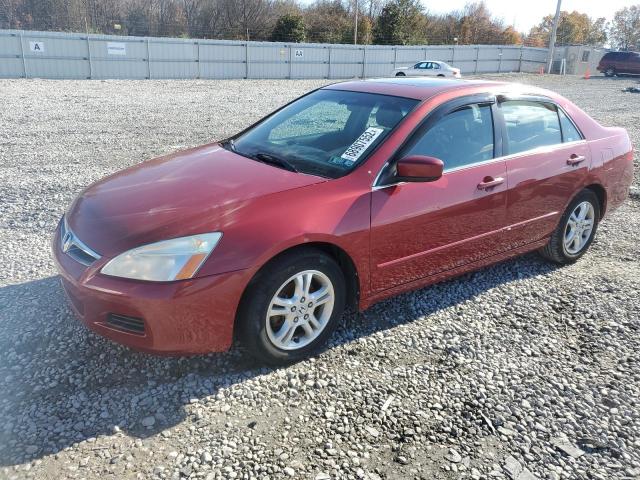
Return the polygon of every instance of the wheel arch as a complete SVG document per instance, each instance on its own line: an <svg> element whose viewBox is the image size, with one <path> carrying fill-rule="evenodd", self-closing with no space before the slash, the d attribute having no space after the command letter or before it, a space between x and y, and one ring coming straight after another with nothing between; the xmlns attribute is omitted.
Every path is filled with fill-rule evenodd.
<svg viewBox="0 0 640 480"><path fill-rule="evenodd" d="M585 188L594 192L598 199L600 208L600 220L604 217L606 211L607 203L607 194L606 190L602 185L597 183L595 183L585 186Z"/></svg>
<svg viewBox="0 0 640 480"><path fill-rule="evenodd" d="M323 241L310 241L303 243L291 246L278 252L262 264L254 273L246 285L240 299L240 304L244 301L248 291L262 272L271 264L283 256L297 251L306 250L318 250L333 258L342 270L347 288L347 295L346 310L357 310L358 308L361 291L360 277L355 263L351 256L341 247L334 243ZM236 330L238 318L239 306L236 312L236 317L234 323L234 331Z"/></svg>

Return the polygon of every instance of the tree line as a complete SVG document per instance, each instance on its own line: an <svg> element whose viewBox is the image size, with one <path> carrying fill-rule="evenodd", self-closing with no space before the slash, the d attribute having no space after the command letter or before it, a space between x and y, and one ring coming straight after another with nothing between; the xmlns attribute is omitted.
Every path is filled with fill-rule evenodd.
<svg viewBox="0 0 640 480"><path fill-rule="evenodd" d="M520 32L490 11L483 1L470 2L463 9L441 14L430 13L419 0L317 0L309 5L303 5L296 0L0 0L0 28L65 31L144 36L173 36L177 37L302 42L405 45L418 44L520 44L543 47L548 45L553 18L552 14L546 16L528 32ZM609 43L613 48L640 49L640 4L618 10L611 22L579 12L561 12L557 35L557 44L585 44L599 46Z"/></svg>

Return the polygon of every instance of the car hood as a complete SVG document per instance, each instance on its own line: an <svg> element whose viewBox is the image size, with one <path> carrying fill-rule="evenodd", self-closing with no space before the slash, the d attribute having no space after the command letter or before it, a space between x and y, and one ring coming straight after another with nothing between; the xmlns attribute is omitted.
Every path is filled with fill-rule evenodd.
<svg viewBox="0 0 640 480"><path fill-rule="evenodd" d="M407 70L413 67L398 67L393 70L395 71L403 70Z"/></svg>
<svg viewBox="0 0 640 480"><path fill-rule="evenodd" d="M142 163L107 177L90 186L75 199L66 216L68 224L77 237L102 256L111 257L131 248L165 239L221 230L236 221L237 211L260 197L325 181L322 177L291 172L255 161L226 150L216 143L184 151Z"/></svg>

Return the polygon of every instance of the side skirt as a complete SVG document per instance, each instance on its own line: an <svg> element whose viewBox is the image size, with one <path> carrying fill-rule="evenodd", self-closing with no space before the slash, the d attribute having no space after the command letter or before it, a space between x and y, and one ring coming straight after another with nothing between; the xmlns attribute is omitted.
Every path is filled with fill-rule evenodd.
<svg viewBox="0 0 640 480"><path fill-rule="evenodd" d="M489 266L512 258L537 249L542 247L548 243L548 238L545 238L496 255L484 258L478 261L448 270L404 284L399 285L389 289L378 292L366 298L361 298L359 305L359 310L363 311L379 301L410 291L451 279L457 276Z"/></svg>

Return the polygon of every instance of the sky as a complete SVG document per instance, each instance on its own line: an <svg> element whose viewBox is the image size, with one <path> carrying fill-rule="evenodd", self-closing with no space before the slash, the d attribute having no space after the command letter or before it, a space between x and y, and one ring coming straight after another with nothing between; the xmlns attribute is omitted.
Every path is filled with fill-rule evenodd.
<svg viewBox="0 0 640 480"><path fill-rule="evenodd" d="M485 0L486 5L495 16L503 18L506 24L515 24L516 30L524 32L528 32L532 26L537 25L545 15L555 14L556 0ZM611 20L615 12L620 9L638 3L637 0L562 0L561 10L571 11L576 10L593 18L604 17ZM421 0L426 9L433 13L443 13L451 10L462 9L469 0Z"/></svg>
<svg viewBox="0 0 640 480"><path fill-rule="evenodd" d="M539 24L544 16L555 13L557 0L485 0L486 4L496 17L503 18L506 24L515 25L517 31L528 32L532 26ZM568 11L576 10L593 18L604 17L611 20L615 12L620 9L638 3L638 0L563 0L561 9ZM470 0L420 0L426 10L432 13L444 13L449 11L462 9ZM301 3L307 5L313 3L313 0L301 0ZM367 5L367 0L359 0L362 5Z"/></svg>

